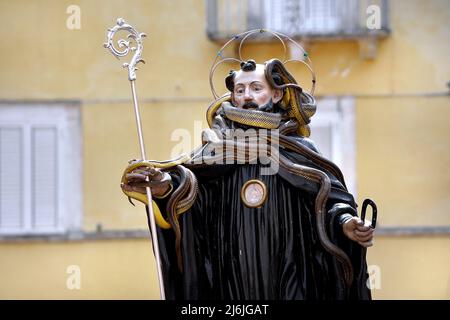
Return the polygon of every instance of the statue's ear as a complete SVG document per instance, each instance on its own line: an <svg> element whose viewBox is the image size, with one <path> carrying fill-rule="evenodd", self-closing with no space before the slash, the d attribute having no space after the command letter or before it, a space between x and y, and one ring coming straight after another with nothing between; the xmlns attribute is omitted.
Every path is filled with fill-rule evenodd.
<svg viewBox="0 0 450 320"><path fill-rule="evenodd" d="M279 89L275 89L273 94L272 97L273 103L276 103L280 101L283 97L283 91Z"/></svg>
<svg viewBox="0 0 450 320"><path fill-rule="evenodd" d="M233 92L234 88L234 85L235 71L231 70L228 75L225 79L225 83L227 88L230 92Z"/></svg>

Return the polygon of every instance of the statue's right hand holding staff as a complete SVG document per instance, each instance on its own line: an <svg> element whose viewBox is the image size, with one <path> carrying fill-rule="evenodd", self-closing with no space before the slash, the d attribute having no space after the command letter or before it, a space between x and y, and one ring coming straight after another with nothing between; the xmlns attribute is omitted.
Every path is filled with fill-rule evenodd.
<svg viewBox="0 0 450 320"><path fill-rule="evenodd" d="M146 187L150 187L152 195L156 197L161 197L165 195L170 189L172 180L170 175L166 172L164 172L159 169L142 165L144 166L138 167L131 172L126 175L127 182L121 185L124 191L131 191L138 192L142 194L146 194ZM135 159L130 162L136 161Z"/></svg>

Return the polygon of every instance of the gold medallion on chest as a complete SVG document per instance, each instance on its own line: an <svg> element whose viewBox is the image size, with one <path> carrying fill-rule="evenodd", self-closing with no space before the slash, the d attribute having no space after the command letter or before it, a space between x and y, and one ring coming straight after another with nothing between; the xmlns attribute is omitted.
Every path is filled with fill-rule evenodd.
<svg viewBox="0 0 450 320"><path fill-rule="evenodd" d="M266 185L261 180L253 179L248 181L242 186L241 193L241 198L244 203L247 207L253 208L257 208L262 207L267 199L268 195L268 191Z"/></svg>

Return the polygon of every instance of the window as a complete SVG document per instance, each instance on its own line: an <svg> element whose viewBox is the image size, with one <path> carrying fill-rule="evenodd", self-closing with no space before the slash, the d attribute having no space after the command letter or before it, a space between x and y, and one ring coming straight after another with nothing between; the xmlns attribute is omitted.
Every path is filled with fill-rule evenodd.
<svg viewBox="0 0 450 320"><path fill-rule="evenodd" d="M263 28L277 31L295 37L305 37L309 39L320 38L336 39L345 38L356 38L369 36L384 37L388 35L389 29L388 0L263 0L210 0L206 1L207 23L206 29L208 37L212 40L221 42L229 39L236 34L249 30ZM367 25L368 14L366 9L373 5L380 9L381 17L381 30L368 30Z"/></svg>
<svg viewBox="0 0 450 320"><path fill-rule="evenodd" d="M343 98L323 98L318 100L317 111L315 115L311 118L311 138L315 143L322 155L328 159L332 160L342 171L349 191L356 199L356 159L355 122L354 99L349 97Z"/></svg>
<svg viewBox="0 0 450 320"><path fill-rule="evenodd" d="M279 31L288 34L325 34L338 33L342 28L342 15L338 15L338 8L342 8L335 1L329 0L294 0L264 0L265 8L264 15L266 18L265 24L267 28Z"/></svg>
<svg viewBox="0 0 450 320"><path fill-rule="evenodd" d="M2 103L0 107L0 234L7 235L60 233L81 228L81 170L80 111L78 105L50 105Z"/></svg>

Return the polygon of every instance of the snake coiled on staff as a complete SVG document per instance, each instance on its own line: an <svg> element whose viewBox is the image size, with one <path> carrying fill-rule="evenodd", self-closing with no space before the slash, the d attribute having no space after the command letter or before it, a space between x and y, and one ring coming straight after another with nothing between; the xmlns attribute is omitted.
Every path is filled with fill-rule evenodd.
<svg viewBox="0 0 450 320"><path fill-rule="evenodd" d="M166 229L173 228L175 235L175 248L177 257L178 267L181 273L183 270L181 247L181 233L178 216L189 210L194 203L198 192L198 183L196 178L192 171L185 167L179 164L187 160L185 155L174 160L162 162L154 161L135 161L130 164L125 171L122 177L122 185L128 184L127 174L132 172L137 169L142 169L157 168L169 173L172 177L172 181L177 180L179 183L175 189L172 182L172 187L170 190L170 197L167 192L162 198L169 197L166 205L167 221L162 215L157 205L152 203L155 216L155 220L159 227ZM147 196L138 192L122 189L125 194L129 197L140 201L149 206Z"/></svg>

